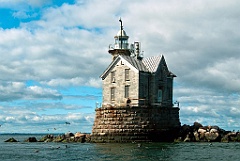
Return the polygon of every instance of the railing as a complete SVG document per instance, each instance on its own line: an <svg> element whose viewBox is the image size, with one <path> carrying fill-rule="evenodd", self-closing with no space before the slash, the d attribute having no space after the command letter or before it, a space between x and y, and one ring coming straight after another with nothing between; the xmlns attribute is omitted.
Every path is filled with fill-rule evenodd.
<svg viewBox="0 0 240 161"><path fill-rule="evenodd" d="M120 49L121 49L121 44L110 44L109 46L109 50ZM122 45L122 49L129 49L129 43L123 43Z"/></svg>

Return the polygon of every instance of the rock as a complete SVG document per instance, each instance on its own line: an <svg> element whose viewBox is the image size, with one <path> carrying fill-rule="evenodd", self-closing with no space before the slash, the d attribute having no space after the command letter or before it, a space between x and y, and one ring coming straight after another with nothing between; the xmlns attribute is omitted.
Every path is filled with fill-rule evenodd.
<svg viewBox="0 0 240 161"><path fill-rule="evenodd" d="M227 134L229 141L236 141L237 135L237 133L235 132L231 132Z"/></svg>
<svg viewBox="0 0 240 161"><path fill-rule="evenodd" d="M12 137L13 138L10 138L4 142L19 142L17 140Z"/></svg>
<svg viewBox="0 0 240 161"><path fill-rule="evenodd" d="M91 135L90 134L86 134L86 142L90 142L91 140Z"/></svg>
<svg viewBox="0 0 240 161"><path fill-rule="evenodd" d="M51 142L54 138L54 136L49 134L47 135L46 135L39 140L39 142Z"/></svg>
<svg viewBox="0 0 240 161"><path fill-rule="evenodd" d="M79 132L75 133L74 137L76 138L85 137L86 134L83 134Z"/></svg>
<svg viewBox="0 0 240 161"><path fill-rule="evenodd" d="M240 142L240 133L238 132L237 131L236 140L236 141Z"/></svg>
<svg viewBox="0 0 240 161"><path fill-rule="evenodd" d="M61 142L65 143L76 142L80 142L82 143L88 141L86 142L90 142L91 138L90 134L84 134L79 132L74 135L73 133L68 133L61 135L56 136L50 135L49 134L43 137L38 141L41 142Z"/></svg>
<svg viewBox="0 0 240 161"><path fill-rule="evenodd" d="M188 134L192 132L191 126L184 124L181 128L179 133L179 137L184 138L186 138ZM182 141L184 141L183 139Z"/></svg>
<svg viewBox="0 0 240 161"><path fill-rule="evenodd" d="M61 142L66 138L62 136L58 136L56 137L51 141L54 142Z"/></svg>
<svg viewBox="0 0 240 161"><path fill-rule="evenodd" d="M199 133L199 137L200 141L206 141L205 138L205 132L203 133Z"/></svg>
<svg viewBox="0 0 240 161"><path fill-rule="evenodd" d="M206 141L213 142L231 142L229 141L236 142L240 142L240 132L228 131L225 130L215 125L213 126L209 125L207 126L203 126L199 123L197 122L193 122L195 123L191 126L185 124L181 126L181 128L178 134L175 138L175 142L179 142L182 141L187 142L191 141L191 142L195 141L206 142Z"/></svg>
<svg viewBox="0 0 240 161"><path fill-rule="evenodd" d="M221 129L219 127L215 125L216 126L211 126L211 129L215 129L219 131Z"/></svg>
<svg viewBox="0 0 240 161"><path fill-rule="evenodd" d="M189 133L188 135L187 133L186 139L185 137L184 142L190 142L192 140Z"/></svg>
<svg viewBox="0 0 240 161"><path fill-rule="evenodd" d="M34 137L29 137L29 138L24 141L26 142L37 142L37 139Z"/></svg>
<svg viewBox="0 0 240 161"><path fill-rule="evenodd" d="M75 133L74 137L75 135L75 139L73 139L77 142L81 142L82 143L86 142L86 134L83 134L79 132Z"/></svg>
<svg viewBox="0 0 240 161"><path fill-rule="evenodd" d="M193 130L196 131L201 127L203 127L202 124L198 123L199 122L194 122L193 126Z"/></svg>
<svg viewBox="0 0 240 161"><path fill-rule="evenodd" d="M217 129L213 129L213 127L210 131L210 133L218 133L218 130Z"/></svg>
<svg viewBox="0 0 240 161"><path fill-rule="evenodd" d="M218 141L219 135L219 133L214 133L206 132L205 135L205 139L206 137L207 141Z"/></svg>
<svg viewBox="0 0 240 161"><path fill-rule="evenodd" d="M195 130L194 135L196 141L200 141L199 135L197 131L196 132Z"/></svg>
<svg viewBox="0 0 240 161"><path fill-rule="evenodd" d="M228 143L229 141L229 139L227 135L226 135L221 138L221 142L223 142Z"/></svg>
<svg viewBox="0 0 240 161"><path fill-rule="evenodd" d="M76 140L73 141L77 142L81 142L82 143L86 142L86 138L84 134L84 137L79 137L74 139Z"/></svg>
<svg viewBox="0 0 240 161"><path fill-rule="evenodd" d="M65 134L65 137L68 138L74 137L74 134L69 132Z"/></svg>
<svg viewBox="0 0 240 161"><path fill-rule="evenodd" d="M200 128L197 130L199 131L197 132L202 134L203 132L203 134L207 132L205 129Z"/></svg>
<svg viewBox="0 0 240 161"><path fill-rule="evenodd" d="M50 142L54 141L52 140L54 139L46 138L48 139L44 140L45 143Z"/></svg>
<svg viewBox="0 0 240 161"><path fill-rule="evenodd" d="M207 131L209 130L209 126L202 126L204 127L200 127L199 129L203 129Z"/></svg>

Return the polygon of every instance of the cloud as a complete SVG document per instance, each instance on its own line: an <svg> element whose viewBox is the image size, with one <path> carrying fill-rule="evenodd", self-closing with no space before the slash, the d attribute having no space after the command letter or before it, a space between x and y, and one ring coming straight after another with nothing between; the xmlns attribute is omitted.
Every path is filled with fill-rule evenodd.
<svg viewBox="0 0 240 161"><path fill-rule="evenodd" d="M46 85L55 87L60 86L64 87L71 86L86 86L97 87L97 88L101 87L101 80L99 79L93 78L89 78L83 79L83 77L75 77L77 78L63 79L59 79L61 78L55 79L53 79L47 82L45 81L41 82L42 84L46 84ZM87 79L89 80L86 80Z"/></svg>
<svg viewBox="0 0 240 161"><path fill-rule="evenodd" d="M27 87L23 82L1 82L0 87L0 101L13 101L21 99L28 99L26 100L33 99L58 99L58 100L62 98L61 94L58 91L53 89L36 86L31 86Z"/></svg>
<svg viewBox="0 0 240 161"><path fill-rule="evenodd" d="M35 13L27 13L23 11L19 11L15 12L12 14L14 18L24 19L37 17L37 14Z"/></svg>

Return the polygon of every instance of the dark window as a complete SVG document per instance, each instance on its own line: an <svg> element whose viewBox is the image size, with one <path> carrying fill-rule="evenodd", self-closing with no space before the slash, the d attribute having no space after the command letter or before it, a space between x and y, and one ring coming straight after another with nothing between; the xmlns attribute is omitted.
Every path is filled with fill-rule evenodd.
<svg viewBox="0 0 240 161"><path fill-rule="evenodd" d="M162 97L163 93L162 89L158 89L158 97L157 101L161 103L162 101Z"/></svg>
<svg viewBox="0 0 240 161"><path fill-rule="evenodd" d="M130 69L125 69L125 79L126 81L130 80L129 73L130 73Z"/></svg>
<svg viewBox="0 0 240 161"><path fill-rule="evenodd" d="M114 83L115 83L116 79L115 81L115 71L112 71L111 74L111 82Z"/></svg>
<svg viewBox="0 0 240 161"><path fill-rule="evenodd" d="M129 87L131 86L128 85L126 86L125 87L125 98L128 98L129 96Z"/></svg>
<svg viewBox="0 0 240 161"><path fill-rule="evenodd" d="M111 100L114 101L115 99L115 88L113 88L115 87L111 88Z"/></svg>

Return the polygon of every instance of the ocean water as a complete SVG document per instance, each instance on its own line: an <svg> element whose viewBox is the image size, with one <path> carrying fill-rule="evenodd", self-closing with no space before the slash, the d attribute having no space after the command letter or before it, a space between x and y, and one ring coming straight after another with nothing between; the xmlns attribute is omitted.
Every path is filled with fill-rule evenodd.
<svg viewBox="0 0 240 161"><path fill-rule="evenodd" d="M169 143L103 143L99 144L93 143L43 143L39 142L33 143L22 142L30 136L34 136L38 139L45 135L0 135L0 161L32 161L36 160L43 161L69 161L76 160L113 161L119 160L130 161L191 161L221 161L236 161L240 160L240 143ZM4 141L12 137L16 139L16 140L21 141L16 143L8 143Z"/></svg>

